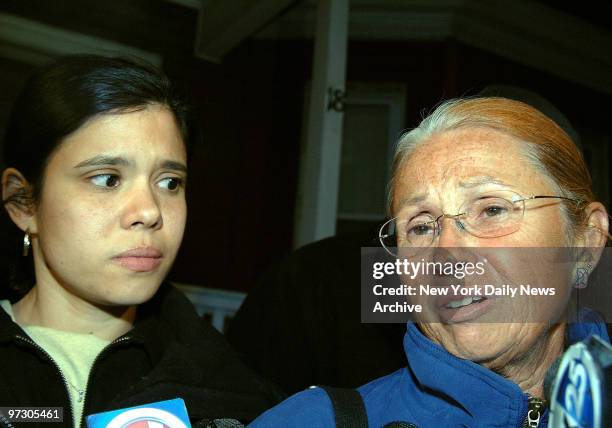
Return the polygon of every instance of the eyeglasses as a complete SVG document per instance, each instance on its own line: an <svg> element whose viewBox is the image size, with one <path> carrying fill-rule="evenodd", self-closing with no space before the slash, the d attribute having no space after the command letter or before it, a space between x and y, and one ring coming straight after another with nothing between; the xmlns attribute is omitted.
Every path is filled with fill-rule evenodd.
<svg viewBox="0 0 612 428"><path fill-rule="evenodd" d="M508 235L517 231L524 216L525 202L532 200L549 198L567 200L579 204L581 201L561 196L553 196L541 195L524 197L512 191L499 191L477 195L462 205L459 210L459 214L442 214L435 217L418 206L409 206L404 208L398 216L385 222L379 232L379 239L384 248L391 254L395 256L394 247L430 247L442 230L441 219L446 218L453 219L460 230L464 230L476 237L485 238L493 238Z"/></svg>

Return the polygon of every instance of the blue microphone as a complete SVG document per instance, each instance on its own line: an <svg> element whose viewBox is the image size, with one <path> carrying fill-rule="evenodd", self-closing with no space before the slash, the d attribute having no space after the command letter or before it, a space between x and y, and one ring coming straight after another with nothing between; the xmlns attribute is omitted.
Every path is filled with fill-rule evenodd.
<svg viewBox="0 0 612 428"><path fill-rule="evenodd" d="M550 404L549 428L597 428L612 427L612 416L611 411L612 399L612 347L597 336L591 336L585 340L572 345L552 366L547 373L544 385L544 392Z"/></svg>

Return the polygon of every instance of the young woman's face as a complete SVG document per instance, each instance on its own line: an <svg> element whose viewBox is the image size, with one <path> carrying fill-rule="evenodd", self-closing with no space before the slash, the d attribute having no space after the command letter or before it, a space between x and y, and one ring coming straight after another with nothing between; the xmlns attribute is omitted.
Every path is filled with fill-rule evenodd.
<svg viewBox="0 0 612 428"><path fill-rule="evenodd" d="M147 300L155 293L173 263L182 239L186 218L185 186L186 170L186 153L184 143L171 112L161 105L152 105L142 110L126 113L102 115L91 120L66 138L51 156L46 167L40 200L34 215L35 230L33 244L37 282L39 287L49 283L58 284L70 293L96 305L109 306L126 306L139 304Z"/></svg>

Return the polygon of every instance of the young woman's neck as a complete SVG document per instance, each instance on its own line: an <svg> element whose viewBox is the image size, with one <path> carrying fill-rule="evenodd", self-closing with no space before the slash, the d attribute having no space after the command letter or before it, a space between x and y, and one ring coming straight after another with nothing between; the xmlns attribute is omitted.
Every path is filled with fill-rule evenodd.
<svg viewBox="0 0 612 428"><path fill-rule="evenodd" d="M122 307L99 307L74 295L58 284L35 285L20 301L13 305L14 316L19 325L36 325L70 332L95 335L106 340L113 340L124 334L131 329L136 315L136 306Z"/></svg>

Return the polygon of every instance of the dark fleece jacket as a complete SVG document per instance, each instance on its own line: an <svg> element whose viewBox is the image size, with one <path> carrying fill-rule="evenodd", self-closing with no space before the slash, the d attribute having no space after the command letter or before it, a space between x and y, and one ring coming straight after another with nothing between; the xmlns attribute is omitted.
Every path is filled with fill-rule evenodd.
<svg viewBox="0 0 612 428"><path fill-rule="evenodd" d="M138 316L133 329L113 342L97 357L91 370L85 400L84 415L175 398L183 398L192 422L205 425L205 421L220 418L230 418L248 422L273 405L281 398L272 387L255 375L240 362L222 336L207 323L201 320L185 296L168 284L164 284L152 299L138 308ZM0 406L56 406L64 408L64 426L73 427L67 388L58 368L50 359L4 311L0 310Z"/></svg>

